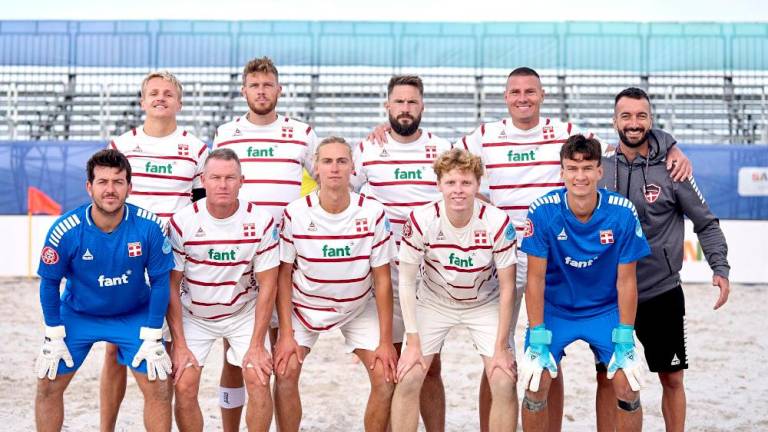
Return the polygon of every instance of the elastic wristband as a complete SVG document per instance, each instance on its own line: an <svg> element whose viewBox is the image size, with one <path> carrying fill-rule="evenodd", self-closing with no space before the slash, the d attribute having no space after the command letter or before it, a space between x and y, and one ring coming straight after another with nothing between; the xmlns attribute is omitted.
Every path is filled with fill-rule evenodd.
<svg viewBox="0 0 768 432"><path fill-rule="evenodd" d="M552 337L552 332L546 329L543 324L532 328L529 332L529 342L531 345L535 344L539 344L550 345Z"/></svg>
<svg viewBox="0 0 768 432"><path fill-rule="evenodd" d="M53 339L62 339L66 337L66 333L64 325L57 326L45 326L45 332L44 334L46 338Z"/></svg>
<svg viewBox="0 0 768 432"><path fill-rule="evenodd" d="M634 337L633 335L634 331L634 327L629 325L624 324L620 324L619 326L613 329L612 334L612 342L622 344L634 344Z"/></svg>
<svg viewBox="0 0 768 432"><path fill-rule="evenodd" d="M150 340L157 341L162 339L162 328L141 327L140 332L139 338L143 340Z"/></svg>

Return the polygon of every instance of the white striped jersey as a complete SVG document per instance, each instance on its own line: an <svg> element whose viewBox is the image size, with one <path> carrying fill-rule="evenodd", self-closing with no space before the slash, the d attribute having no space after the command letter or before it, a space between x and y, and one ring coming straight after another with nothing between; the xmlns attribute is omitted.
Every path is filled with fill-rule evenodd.
<svg viewBox="0 0 768 432"><path fill-rule="evenodd" d="M226 219L216 219L208 212L204 198L183 209L172 217L169 224L170 238L174 253L175 270L183 272L181 300L183 306L194 316L206 319L221 319L236 313L256 299L258 291L257 273L279 266L278 229L272 218L266 211L240 199L238 211Z"/></svg>
<svg viewBox="0 0 768 432"><path fill-rule="evenodd" d="M191 203L192 189L202 187L200 177L208 152L208 148L205 143L187 132L177 128L172 134L159 138L146 135L142 128L135 128L111 140L110 147L123 153L129 160L132 171L132 191L126 201L153 212L165 223L175 213Z"/></svg>
<svg viewBox="0 0 768 432"><path fill-rule="evenodd" d="M240 191L240 197L267 210L278 223L281 222L283 210L287 204L301 196L302 168L306 168L311 174L315 148L317 144L317 136L309 125L283 116L278 116L274 122L264 126L254 125L244 115L218 127L213 148L231 148L240 158L245 183Z"/></svg>
<svg viewBox="0 0 768 432"><path fill-rule="evenodd" d="M325 331L346 323L360 313L373 295L373 284L372 269L390 263L396 254L390 226L382 205L355 193L350 193L350 206L339 214L330 214L320 206L317 191L289 204L285 210L280 242L280 261L294 264L292 279L292 309L294 314L307 329L313 331Z"/></svg>
<svg viewBox="0 0 768 432"><path fill-rule="evenodd" d="M381 202L384 206L387 216L392 224L396 243L399 247L403 224L412 210L417 207L436 201L442 197L437 188L437 178L432 166L438 156L451 148L450 142L423 130L419 140L409 143L399 143L389 134L387 143L383 147L368 141L362 141L354 149L355 173L352 178L353 187L360 190L361 194Z"/></svg>
<svg viewBox="0 0 768 432"><path fill-rule="evenodd" d="M413 264L423 264L419 293L425 288L437 298L452 306L475 306L497 298L499 294L496 268L505 268L517 262L515 229L507 213L493 206L476 199L472 220L463 228L455 228L447 218L444 201L441 200L413 210L403 228L402 243L399 252L400 261Z"/></svg>
<svg viewBox="0 0 768 432"><path fill-rule="evenodd" d="M522 130L515 127L510 117L502 120L484 124L454 144L480 156L486 169L491 201L494 205L508 213L516 227L519 238L522 238L523 227L529 205L537 198L553 190L564 186L560 173L560 150L562 146L571 135L583 133L576 125L549 118L542 118L537 126L528 130ZM584 133L588 137L594 137L593 133ZM604 153L607 146L603 145Z"/></svg>

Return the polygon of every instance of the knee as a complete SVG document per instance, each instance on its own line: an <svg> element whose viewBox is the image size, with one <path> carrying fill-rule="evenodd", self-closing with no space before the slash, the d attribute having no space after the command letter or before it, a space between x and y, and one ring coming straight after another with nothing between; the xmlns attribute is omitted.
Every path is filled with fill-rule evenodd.
<svg viewBox="0 0 768 432"><path fill-rule="evenodd" d="M105 359L108 361L117 362L118 350L118 346L111 343L106 343L105 348Z"/></svg>
<svg viewBox="0 0 768 432"><path fill-rule="evenodd" d="M174 392L178 403L185 404L197 399L199 387L197 383L194 383L182 380L177 383L174 387Z"/></svg>
<svg viewBox="0 0 768 432"><path fill-rule="evenodd" d="M659 377L662 385L664 389L672 390L676 390L684 388L684 374L683 369L679 371L671 372L663 372L659 373Z"/></svg>
<svg viewBox="0 0 768 432"><path fill-rule="evenodd" d="M270 394L270 375L265 376L265 383L262 383L258 376L257 372L252 368L248 368L243 370L242 376L249 395L254 396L262 397L266 394Z"/></svg>
<svg viewBox="0 0 768 432"><path fill-rule="evenodd" d="M394 391L394 384L390 379L390 382L387 382L384 372L383 368L377 366L374 370L371 376L371 394L377 397L382 398L391 398Z"/></svg>
<svg viewBox="0 0 768 432"><path fill-rule="evenodd" d="M501 400L512 401L516 396L516 380L511 377L504 372L497 370L489 380L490 389L493 400Z"/></svg>
<svg viewBox="0 0 768 432"><path fill-rule="evenodd" d="M277 387L282 389L285 388L293 388L297 387L301 370L297 360L294 358L292 358L286 367L285 373L282 374L276 373L275 378Z"/></svg>
<svg viewBox="0 0 768 432"><path fill-rule="evenodd" d="M55 385L55 381L52 381L46 378L38 379L36 394L36 399L45 399L59 397L63 395L63 389L59 389L59 386Z"/></svg>
<svg viewBox="0 0 768 432"><path fill-rule="evenodd" d="M171 395L172 391L172 385L168 380L163 381L157 380L158 381L151 382L147 390L144 394L145 399L161 403L170 403L172 399Z"/></svg>
<svg viewBox="0 0 768 432"><path fill-rule="evenodd" d="M397 384L397 392L407 396L420 393L424 380L428 375L428 373L424 373L418 365L415 365Z"/></svg>
<svg viewBox="0 0 768 432"><path fill-rule="evenodd" d="M613 389L617 398L621 401L626 401L630 402L632 401L639 400L639 392L632 390L628 383L624 385L614 386L613 385Z"/></svg>

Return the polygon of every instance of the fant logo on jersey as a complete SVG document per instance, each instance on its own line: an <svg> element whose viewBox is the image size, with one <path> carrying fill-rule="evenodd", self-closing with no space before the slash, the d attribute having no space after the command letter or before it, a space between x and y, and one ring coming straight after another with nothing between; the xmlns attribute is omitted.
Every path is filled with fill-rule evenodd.
<svg viewBox="0 0 768 432"><path fill-rule="evenodd" d="M274 157L274 147L260 148L256 148L249 146L246 151L247 157Z"/></svg>
<svg viewBox="0 0 768 432"><path fill-rule="evenodd" d="M213 249L208 249L208 259L215 261L236 261L236 250L222 251L217 251Z"/></svg>
<svg viewBox="0 0 768 432"><path fill-rule="evenodd" d="M467 258L462 258L453 253L451 253L448 258L449 258L449 264L465 268L473 267L473 261L471 256L465 257Z"/></svg>
<svg viewBox="0 0 768 432"><path fill-rule="evenodd" d="M433 145L426 145L425 148L425 157L428 159L436 159L437 157L437 147Z"/></svg>
<svg viewBox="0 0 768 432"><path fill-rule="evenodd" d="M172 163L164 164L155 164L151 162L147 162L145 166L145 170L147 173L168 174L172 174Z"/></svg>
<svg viewBox="0 0 768 432"><path fill-rule="evenodd" d="M243 226L243 237L256 237L256 227L255 223L244 223Z"/></svg>
<svg viewBox="0 0 768 432"><path fill-rule="evenodd" d="M555 136L554 127L550 125L546 125L542 127L542 131L543 139L546 140L551 140L555 139Z"/></svg>
<svg viewBox="0 0 768 432"><path fill-rule="evenodd" d="M138 257L142 255L142 249L141 242L131 242L127 244L128 252L128 256L131 257Z"/></svg>
<svg viewBox="0 0 768 432"><path fill-rule="evenodd" d="M369 231L368 228L368 223L367 219L363 218L361 219L355 219L355 224L356 232L361 233L366 233Z"/></svg>
<svg viewBox="0 0 768 432"><path fill-rule="evenodd" d="M600 243L604 245L607 244L613 244L614 242L614 238L612 230L601 230L599 234L600 242Z"/></svg>
<svg viewBox="0 0 768 432"><path fill-rule="evenodd" d="M42 249L41 255L41 259L45 264L50 265L56 264L59 260L59 256L56 250L51 247L47 246Z"/></svg>
<svg viewBox="0 0 768 432"><path fill-rule="evenodd" d="M180 156L189 156L189 144L185 144L181 143L183 144L178 144L177 148L179 157Z"/></svg>
<svg viewBox="0 0 768 432"><path fill-rule="evenodd" d="M535 150L525 151L521 152L517 152L513 150L509 150L507 155L508 157L508 161L513 162L528 162L536 160L536 154Z"/></svg>
<svg viewBox="0 0 768 432"><path fill-rule="evenodd" d="M661 188L657 185L653 184L649 184L644 187L644 197L648 203L654 203L658 199L661 194Z"/></svg>
<svg viewBox="0 0 768 432"><path fill-rule="evenodd" d="M526 219L523 233L525 239L534 235L534 226L533 222L529 219Z"/></svg>
<svg viewBox="0 0 768 432"><path fill-rule="evenodd" d="M414 170L402 170L399 168L394 169L394 175L395 179L402 180L410 180L414 179L422 180L422 169Z"/></svg>
<svg viewBox="0 0 768 432"><path fill-rule="evenodd" d="M577 268L584 268L592 266L597 257L592 258L594 259L582 260L575 260L569 256L565 256L564 262L572 267Z"/></svg>
<svg viewBox="0 0 768 432"><path fill-rule="evenodd" d="M282 126L282 130L281 134L282 138L293 138L293 136L294 130L292 126Z"/></svg>
<svg viewBox="0 0 768 432"><path fill-rule="evenodd" d="M330 247L325 243L322 248L323 257L351 257L351 249L349 245L342 247Z"/></svg>
<svg viewBox="0 0 768 432"><path fill-rule="evenodd" d="M129 283L130 270L117 277L108 277L103 275L99 275L98 279L99 287L109 287L127 284Z"/></svg>
<svg viewBox="0 0 768 432"><path fill-rule="evenodd" d="M475 230L474 233L474 243L477 245L484 245L488 243L488 240L487 231L483 230Z"/></svg>

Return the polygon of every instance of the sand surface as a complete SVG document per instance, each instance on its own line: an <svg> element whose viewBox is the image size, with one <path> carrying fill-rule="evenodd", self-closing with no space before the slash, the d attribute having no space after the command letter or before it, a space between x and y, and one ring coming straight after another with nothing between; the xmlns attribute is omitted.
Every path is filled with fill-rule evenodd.
<svg viewBox="0 0 768 432"><path fill-rule="evenodd" d="M711 310L716 298L716 288L703 285L687 285L686 290L689 353L691 368L686 373L688 405L687 431L768 431L768 366L763 362L768 356L768 336L766 332L768 309L768 286L734 286L729 302L719 311ZM42 337L43 328L36 280L0 278L0 328L0 363L4 366L0 372L0 429L6 431L28 431L34 429L34 402L36 379L33 368ZM305 363L301 384L304 413L302 431L362 431L362 417L368 390L367 376L361 365L343 352L341 334L335 332L323 336ZM447 431L477 431L476 396L482 366L465 330L459 329L453 332L443 351L443 374L447 396ZM566 374L566 391L564 431L591 431L595 429L594 410L594 372L591 353L586 345L580 342L571 346L563 363ZM65 394L65 431L88 431L98 429L98 380L104 349L101 343L95 346ZM217 344L204 371L200 397L207 430L220 430L217 389L222 347ZM647 372L641 396L645 413L645 431L662 431L664 426L660 408L661 389L656 376ZM118 431L142 431L142 396L130 377L129 384L118 422ZM525 314L523 310L517 329L517 345L519 351Z"/></svg>

